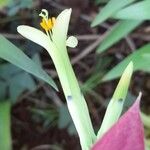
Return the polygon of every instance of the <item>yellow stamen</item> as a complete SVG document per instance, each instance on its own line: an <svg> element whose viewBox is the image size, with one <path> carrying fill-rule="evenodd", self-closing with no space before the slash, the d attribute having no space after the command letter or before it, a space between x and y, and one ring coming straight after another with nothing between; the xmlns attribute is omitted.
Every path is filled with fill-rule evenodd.
<svg viewBox="0 0 150 150"><path fill-rule="evenodd" d="M51 18L51 19L53 26L54 26L56 22L56 18L54 17Z"/></svg>
<svg viewBox="0 0 150 150"><path fill-rule="evenodd" d="M53 17L47 20L44 18L42 20L40 24L43 29L47 32L51 30L52 30L52 29L54 26L56 21L55 17Z"/></svg>

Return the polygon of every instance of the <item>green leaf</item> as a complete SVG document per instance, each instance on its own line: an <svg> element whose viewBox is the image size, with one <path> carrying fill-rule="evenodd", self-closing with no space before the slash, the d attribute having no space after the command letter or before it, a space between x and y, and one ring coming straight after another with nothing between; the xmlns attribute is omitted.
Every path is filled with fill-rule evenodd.
<svg viewBox="0 0 150 150"><path fill-rule="evenodd" d="M10 84L9 89L9 95L11 103L14 104L17 102L17 98L21 95L20 94L24 92L25 88L24 88L17 84L18 85L12 84Z"/></svg>
<svg viewBox="0 0 150 150"><path fill-rule="evenodd" d="M107 107L107 108L102 124L97 136L98 139L103 136L103 134L109 130L118 120L120 116L123 109L124 102L126 97L127 93L131 78L133 71L133 64L131 61L128 66L126 68L120 80L114 93L112 98Z"/></svg>
<svg viewBox="0 0 150 150"><path fill-rule="evenodd" d="M144 114L146 113L141 112L141 116L143 123L145 127L150 129L150 115Z"/></svg>
<svg viewBox="0 0 150 150"><path fill-rule="evenodd" d="M22 71L21 69L9 63L4 63L0 65L0 77L4 80L8 82L10 81L13 76L14 78L14 76Z"/></svg>
<svg viewBox="0 0 150 150"><path fill-rule="evenodd" d="M134 4L119 11L114 15L113 16L114 18L121 19L128 19L143 20L149 20L150 18L150 1L148 0L143 0L145 1L138 2Z"/></svg>
<svg viewBox="0 0 150 150"><path fill-rule="evenodd" d="M49 84L56 89L57 89L57 88L54 82L50 76L39 66L32 60L27 56L19 49L5 38L4 37L0 35L0 43L3 43L1 44L0 45L0 56L1 58L6 60L7 61L8 61L13 64L28 72L29 73L30 73L43 80Z"/></svg>
<svg viewBox="0 0 150 150"><path fill-rule="evenodd" d="M115 13L121 9L122 8L130 4L136 0L110 0L107 4L98 14L92 23L92 25L93 27L99 24L100 24L110 17Z"/></svg>
<svg viewBox="0 0 150 150"><path fill-rule="evenodd" d="M133 61L134 67L134 71L140 70L148 72L150 72L150 44L148 44L144 46L138 50L137 50L124 59L124 60L117 65L104 76L102 80L103 82L106 81L114 79L120 76L121 76L122 73L125 68L130 61Z"/></svg>
<svg viewBox="0 0 150 150"><path fill-rule="evenodd" d="M96 5L97 4L106 3L110 0L95 0Z"/></svg>
<svg viewBox="0 0 150 150"><path fill-rule="evenodd" d="M20 8L31 8L33 5L33 0L21 0L20 3Z"/></svg>
<svg viewBox="0 0 150 150"><path fill-rule="evenodd" d="M46 129L47 129L53 126L56 126L57 121L58 117L58 113L56 109L57 108L49 107L47 108L42 108L44 109L38 108L31 108L31 110L30 110L32 113L33 114L32 117L34 120L35 121L39 123L41 123L45 130Z"/></svg>
<svg viewBox="0 0 150 150"><path fill-rule="evenodd" d="M42 64L41 59L39 53L36 53L32 58L33 61L37 64L39 64L37 65L42 67Z"/></svg>
<svg viewBox="0 0 150 150"><path fill-rule="evenodd" d="M10 120L11 116L11 105L10 101L8 101L4 100L0 102L0 139L3 139L1 140L0 141L0 149L3 150L11 150L12 148L11 133L11 118Z"/></svg>
<svg viewBox="0 0 150 150"><path fill-rule="evenodd" d="M0 8L4 7L5 6L9 3L9 0L0 0Z"/></svg>
<svg viewBox="0 0 150 150"><path fill-rule="evenodd" d="M120 40L128 34L138 26L142 23L142 21L136 20L123 20L121 21L120 21L114 25L110 31L108 31L107 36L103 39L101 43L97 49L98 52L102 52L109 48L114 44Z"/></svg>
<svg viewBox="0 0 150 150"><path fill-rule="evenodd" d="M146 140L148 141L148 144L145 144L145 150L150 150L149 141L150 140Z"/></svg>
<svg viewBox="0 0 150 150"><path fill-rule="evenodd" d="M68 109L66 105L63 105L58 109L59 113L58 126L60 129L67 128L68 131L70 135L76 134L77 132L74 125L70 115Z"/></svg>
<svg viewBox="0 0 150 150"><path fill-rule="evenodd" d="M63 105L58 109L59 113L58 126L60 129L65 128L68 126L69 126L69 124L73 123L70 115L68 109L66 105Z"/></svg>
<svg viewBox="0 0 150 150"><path fill-rule="evenodd" d="M17 98L23 91L28 90L33 91L36 87L35 81L33 79L31 75L23 71L19 68L9 63L5 63L0 65L0 78L4 79L3 80L3 83L1 80L0 85L1 90L0 93L0 98L1 98L5 99L6 93L7 91L7 96L9 96L9 98L13 103L16 102ZM9 88L9 92L8 94L8 90Z"/></svg>
<svg viewBox="0 0 150 150"><path fill-rule="evenodd" d="M19 1L11 0L7 0L10 2L6 5L8 5L7 13L9 16L13 16L17 14L20 10L21 9L25 9L26 8L30 9L33 5L33 0L17 0Z"/></svg>
<svg viewBox="0 0 150 150"><path fill-rule="evenodd" d="M9 89L10 99L14 102L16 102L17 99L20 94L26 90L33 91L36 87L36 85L34 81L31 76L27 73L26 72L23 72L19 73L12 77L9 84Z"/></svg>
<svg viewBox="0 0 150 150"><path fill-rule="evenodd" d="M129 91L125 100L122 112L122 115L133 105L136 100L136 97L130 92Z"/></svg>
<svg viewBox="0 0 150 150"><path fill-rule="evenodd" d="M6 90L7 86L6 83L0 80L0 102L2 98L3 100L6 94Z"/></svg>
<svg viewBox="0 0 150 150"><path fill-rule="evenodd" d="M109 56L107 57L101 56L96 59L98 60L95 67L95 70L92 74L84 83L81 87L81 89L83 92L84 93L88 91L93 89L94 88L99 84L100 84L102 77L106 74L107 70L106 68L108 68L108 67L111 63L112 62L112 58Z"/></svg>

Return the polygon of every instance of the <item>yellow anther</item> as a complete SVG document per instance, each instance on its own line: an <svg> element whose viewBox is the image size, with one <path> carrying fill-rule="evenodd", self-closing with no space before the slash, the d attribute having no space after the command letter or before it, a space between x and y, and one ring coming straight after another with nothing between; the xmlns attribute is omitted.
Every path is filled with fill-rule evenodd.
<svg viewBox="0 0 150 150"><path fill-rule="evenodd" d="M55 25L56 19L57 18L53 17L51 19L53 26Z"/></svg>
<svg viewBox="0 0 150 150"><path fill-rule="evenodd" d="M46 32L52 30L52 29L54 26L56 21L55 17L53 17L47 20L44 18L42 20L40 24L41 26Z"/></svg>

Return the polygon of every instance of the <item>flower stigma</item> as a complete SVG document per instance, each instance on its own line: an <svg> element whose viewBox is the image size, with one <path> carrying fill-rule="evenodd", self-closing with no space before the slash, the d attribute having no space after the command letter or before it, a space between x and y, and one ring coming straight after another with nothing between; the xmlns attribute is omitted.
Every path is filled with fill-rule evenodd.
<svg viewBox="0 0 150 150"><path fill-rule="evenodd" d="M42 22L41 20L40 26L44 29L47 34L47 35L51 36L52 32L52 28L54 27L56 21L55 17L49 18L48 15L48 11L46 9L42 9L40 14L38 15L42 17Z"/></svg>

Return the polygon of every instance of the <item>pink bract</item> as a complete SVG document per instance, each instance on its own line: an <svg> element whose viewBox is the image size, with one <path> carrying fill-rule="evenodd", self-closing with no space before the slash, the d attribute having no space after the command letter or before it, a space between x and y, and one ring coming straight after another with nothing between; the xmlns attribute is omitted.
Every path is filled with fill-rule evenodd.
<svg viewBox="0 0 150 150"><path fill-rule="evenodd" d="M134 104L130 108L119 120L102 138L98 141L97 142L92 149L93 150L144 150L144 130L140 115L140 110L139 106L141 95L139 95L139 96Z"/></svg>

